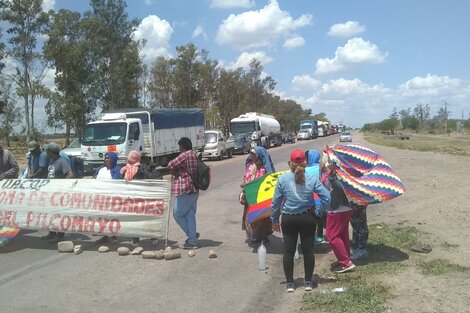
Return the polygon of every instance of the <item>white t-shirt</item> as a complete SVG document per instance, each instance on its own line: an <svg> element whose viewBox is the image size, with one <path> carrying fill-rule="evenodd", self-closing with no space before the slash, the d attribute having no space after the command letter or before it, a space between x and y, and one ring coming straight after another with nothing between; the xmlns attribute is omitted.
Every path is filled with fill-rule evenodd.
<svg viewBox="0 0 470 313"><path fill-rule="evenodd" d="M96 177L96 179L101 180L111 180L112 178L110 169L106 168L108 167L104 167L100 169Z"/></svg>

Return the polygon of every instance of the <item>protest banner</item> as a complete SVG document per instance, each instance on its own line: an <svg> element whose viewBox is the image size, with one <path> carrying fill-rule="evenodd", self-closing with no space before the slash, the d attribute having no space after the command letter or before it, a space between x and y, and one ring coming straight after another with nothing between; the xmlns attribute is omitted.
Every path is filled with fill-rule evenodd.
<svg viewBox="0 0 470 313"><path fill-rule="evenodd" d="M170 203L170 182L165 180L135 180L131 181L119 180L69 179L17 179L0 181L0 226L27 229L46 230L69 233L82 233L131 237L156 238L166 238L166 232Z"/></svg>

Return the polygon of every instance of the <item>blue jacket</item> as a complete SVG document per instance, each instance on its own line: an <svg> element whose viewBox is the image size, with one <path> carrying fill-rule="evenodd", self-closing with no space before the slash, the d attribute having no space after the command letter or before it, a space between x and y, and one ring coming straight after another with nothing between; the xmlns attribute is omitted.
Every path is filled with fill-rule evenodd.
<svg viewBox="0 0 470 313"><path fill-rule="evenodd" d="M318 178L319 180L320 176L320 166L319 161L321 156L319 152L315 150L311 149L306 151L307 161L307 167L305 168L305 172L306 174L310 174Z"/></svg>
<svg viewBox="0 0 470 313"><path fill-rule="evenodd" d="M111 173L112 179L121 179L124 177L123 176L120 172L121 166L116 164L118 160L118 155L114 152L107 152L106 155L108 155L111 161L112 165L112 167L110 171ZM95 171L94 176L96 177L100 169L106 166L104 163L102 166L101 166Z"/></svg>
<svg viewBox="0 0 470 313"><path fill-rule="evenodd" d="M290 214L300 213L310 208L315 207L316 213L317 215L321 215L329 206L331 197L328 191L319 180L319 179L310 174L305 173L305 184L296 184L294 174L293 172L289 172L280 176L277 183L272 203L272 222L279 225L279 218L281 211ZM320 201L320 206L314 207L315 205L313 194L314 193L318 194Z"/></svg>
<svg viewBox="0 0 470 313"><path fill-rule="evenodd" d="M258 159L262 162L267 174L274 173L275 169L270 155L265 148L260 146L257 146L254 148ZM247 159L245 165L246 165L252 161L251 154Z"/></svg>

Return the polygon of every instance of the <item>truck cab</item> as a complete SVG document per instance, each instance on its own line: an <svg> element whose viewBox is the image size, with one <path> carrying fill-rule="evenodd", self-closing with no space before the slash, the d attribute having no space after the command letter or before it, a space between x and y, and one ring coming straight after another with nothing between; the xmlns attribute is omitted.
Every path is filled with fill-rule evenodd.
<svg viewBox="0 0 470 313"><path fill-rule="evenodd" d="M222 160L226 154L228 158L232 157L233 151L235 145L233 141L225 141L224 135L223 135L222 131L218 130L205 130L204 135L205 141L204 150L201 157L211 159L216 158Z"/></svg>
<svg viewBox="0 0 470 313"><path fill-rule="evenodd" d="M107 113L99 121L91 122L86 126L81 146L81 153L84 160L85 172L93 171L103 164L104 156L107 152L115 152L118 156L118 163L122 164L126 163L127 156L131 150L135 150L142 153L144 148L144 135L142 129L142 123L140 119L136 118L126 118L125 113Z"/></svg>

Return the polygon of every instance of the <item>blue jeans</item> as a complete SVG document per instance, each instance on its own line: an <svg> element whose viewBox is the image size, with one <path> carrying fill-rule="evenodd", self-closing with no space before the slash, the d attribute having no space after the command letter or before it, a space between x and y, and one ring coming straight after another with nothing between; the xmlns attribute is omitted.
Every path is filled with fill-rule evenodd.
<svg viewBox="0 0 470 313"><path fill-rule="evenodd" d="M177 223L184 232L188 238L187 242L192 245L196 245L197 241L196 236L196 218L197 202L199 194L198 192L194 193L185 193L176 197L173 213L174 218Z"/></svg>

